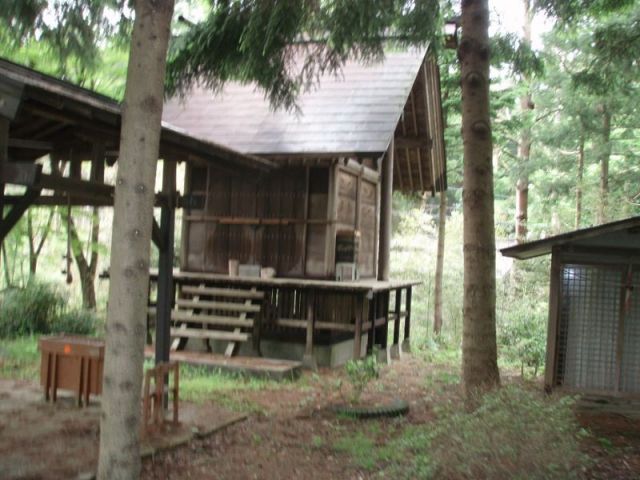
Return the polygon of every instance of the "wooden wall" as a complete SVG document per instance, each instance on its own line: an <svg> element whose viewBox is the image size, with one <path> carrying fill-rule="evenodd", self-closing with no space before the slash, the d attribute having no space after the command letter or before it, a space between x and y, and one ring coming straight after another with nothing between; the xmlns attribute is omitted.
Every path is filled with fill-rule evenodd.
<svg viewBox="0 0 640 480"><path fill-rule="evenodd" d="M377 256L378 174L370 168L351 161L321 166L284 166L270 174L253 178L239 177L204 167L188 166L185 182L185 193L204 197L204 205L198 209L185 209L181 261L181 269L188 271L202 271L224 274L228 273L228 259L237 259L241 263L255 263L276 269L276 275L282 277L319 278L332 278L334 273L336 230L358 228L362 234L359 266L362 278L375 277Z"/></svg>

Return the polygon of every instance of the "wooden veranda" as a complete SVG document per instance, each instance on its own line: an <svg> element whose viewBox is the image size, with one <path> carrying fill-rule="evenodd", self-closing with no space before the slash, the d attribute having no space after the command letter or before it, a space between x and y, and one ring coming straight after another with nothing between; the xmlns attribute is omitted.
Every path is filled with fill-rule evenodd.
<svg viewBox="0 0 640 480"><path fill-rule="evenodd" d="M178 292L173 318L183 325L183 334L193 329L193 337L203 339L248 340L226 335L222 337L204 327L221 323L229 326L244 327L244 331L250 333L254 345L255 353L259 353L261 341L267 339L302 341L305 346L303 362L306 366L315 367L314 345L334 343L346 338L353 339L353 351L352 358L357 359L377 348L384 352L389 351L391 358L399 358L402 350L408 351L410 342L412 289L420 282L412 281L388 281L368 280L339 282L326 280L271 278L232 277L225 275L179 271L173 272L174 291ZM258 299L255 319L245 324L226 321L221 315L229 312L234 306L245 307L243 303L220 303L218 296L223 295L228 298L244 298L248 292L255 292L254 298ZM390 325L393 329L391 345L388 345ZM187 311L184 315L180 313L180 304L185 306ZM157 272L152 272L152 280L157 278Z"/></svg>

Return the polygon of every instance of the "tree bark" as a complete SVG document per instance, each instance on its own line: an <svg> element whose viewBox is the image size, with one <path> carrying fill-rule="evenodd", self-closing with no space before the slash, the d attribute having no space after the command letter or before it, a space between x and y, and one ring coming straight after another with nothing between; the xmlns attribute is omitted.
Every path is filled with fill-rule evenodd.
<svg viewBox="0 0 640 480"><path fill-rule="evenodd" d="M119 162L116 182L110 270L110 283L107 320L98 470L98 480L134 479L139 477L141 466L139 441L142 380L148 292L150 247L154 200L154 189L159 146L167 49L174 4L173 0L136 0L135 14L122 115Z"/></svg>
<svg viewBox="0 0 640 480"><path fill-rule="evenodd" d="M516 217L515 234L517 243L522 243L526 241L527 233L528 211L529 162L532 142L531 137L531 129L526 118L521 133L518 147L519 167L519 177L516 184ZM523 0L524 12L523 41L527 45L531 46L531 33L532 13L530 4L530 0ZM520 105L522 114L525 118L533 108L533 104L530 92L528 90L520 99ZM523 81L528 82L527 76L525 74Z"/></svg>
<svg viewBox="0 0 640 480"><path fill-rule="evenodd" d="M597 217L597 223L600 224L606 223L608 219L608 198L609 194L608 179L609 162L611 153L611 145L610 141L611 129L611 114L606 105L599 105L599 111L602 116L602 128L601 132L602 136L601 144L599 148L600 178L600 200L598 204Z"/></svg>
<svg viewBox="0 0 640 480"><path fill-rule="evenodd" d="M441 334L443 319L442 307L443 301L442 294L443 290L442 286L443 280L444 256L446 221L446 217L447 201L446 192L442 191L440 195L438 226L438 231L437 254L436 263L434 304L435 302L433 331L436 336Z"/></svg>
<svg viewBox="0 0 640 480"><path fill-rule="evenodd" d="M584 165L584 153L585 137L583 131L580 136L577 164L576 198L575 230L580 228L582 214L582 201L583 187Z"/></svg>
<svg viewBox="0 0 640 480"><path fill-rule="evenodd" d="M92 217L90 245L91 252L90 261L87 261L82 248L82 243L73 219L68 210L64 210L64 220L68 223L70 239L71 249L78 270L81 286L83 308L92 310L96 310L95 277L97 266L98 254L96 244L98 240L99 228L99 220L97 217L97 207L93 207Z"/></svg>
<svg viewBox="0 0 640 480"><path fill-rule="evenodd" d="M55 208L51 208L46 222L42 229L42 230L39 240L36 241L37 231L34 231L32 213L32 209L27 209L27 229L29 252L29 278L31 279L35 278L39 257L47 237L50 232L52 220L55 212Z"/></svg>
<svg viewBox="0 0 640 480"><path fill-rule="evenodd" d="M492 141L489 107L489 66L490 54L488 33L489 21L488 0L462 0L462 37L458 53L461 64L462 108L462 129L464 148L463 187L464 240L463 357L463 382L467 393L499 385L499 373L497 363L497 352L495 310L495 249Z"/></svg>

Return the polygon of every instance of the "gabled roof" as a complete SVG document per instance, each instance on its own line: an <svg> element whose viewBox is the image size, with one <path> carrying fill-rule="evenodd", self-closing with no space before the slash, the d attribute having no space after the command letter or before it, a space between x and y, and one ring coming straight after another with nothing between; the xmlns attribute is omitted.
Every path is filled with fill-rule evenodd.
<svg viewBox="0 0 640 480"><path fill-rule="evenodd" d="M87 141L94 136L99 137L113 148L119 147L121 105L115 100L74 84L0 58L0 115L11 119L9 154L10 160L34 160L60 147ZM267 170L275 165L264 159L240 153L205 139L197 139L163 121L161 135L161 151L177 153L181 160L186 160L192 156L207 162L219 163L226 166L240 166L251 169Z"/></svg>
<svg viewBox="0 0 640 480"><path fill-rule="evenodd" d="M519 259L528 259L551 253L554 247L570 246L590 247L636 249L640 251L640 215L626 219L605 224L573 231L539 240L525 243L501 249L502 255Z"/></svg>
<svg viewBox="0 0 640 480"><path fill-rule="evenodd" d="M184 99L174 98L166 102L163 118L196 136L218 142L245 153L260 154L346 154L361 153L380 154L386 151L412 87L421 67L425 54L424 49L404 52L391 52L386 54L384 61L367 65L352 61L346 62L340 74L324 74L315 88L300 94L297 100L300 112L280 110L274 112L262 91L258 91L253 84L228 83L218 95L201 88L194 88Z"/></svg>

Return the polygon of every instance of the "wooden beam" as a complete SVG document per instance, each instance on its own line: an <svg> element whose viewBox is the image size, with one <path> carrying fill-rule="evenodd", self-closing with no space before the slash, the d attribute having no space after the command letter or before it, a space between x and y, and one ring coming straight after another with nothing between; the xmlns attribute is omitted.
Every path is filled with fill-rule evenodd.
<svg viewBox="0 0 640 480"><path fill-rule="evenodd" d="M4 212L4 196L5 184L4 180L7 162L8 162L8 144L10 125L10 121L7 117L0 116L0 226L3 222ZM6 234L0 239L0 247L2 243Z"/></svg>
<svg viewBox="0 0 640 480"><path fill-rule="evenodd" d="M165 247L163 235L160 227L158 223L154 217L152 224L152 241L161 252Z"/></svg>
<svg viewBox="0 0 640 480"><path fill-rule="evenodd" d="M412 109L412 114L414 129L416 135L423 140L427 140L430 146L417 147L417 153L416 151L420 184L420 190L425 192L425 186L423 176L422 166L421 149L423 148L427 149L431 148L431 140L427 137L422 137L419 133L420 131L418 123L416 107L415 96L415 91L412 89L410 96L411 103Z"/></svg>
<svg viewBox="0 0 640 480"><path fill-rule="evenodd" d="M385 281L389 279L389 260L390 254L392 203L393 179L394 158L395 148L394 140L392 140L389 147L387 154L383 160L382 167L381 193L380 204L379 252L378 261L378 279Z"/></svg>
<svg viewBox="0 0 640 480"><path fill-rule="evenodd" d="M176 169L176 162L163 160L163 180L162 193L168 201L162 206L160 224L161 245L159 259L158 277L156 334L155 358L156 364L169 361L171 342L171 315L175 299L173 272L174 249L175 215ZM154 227L158 224L154 220Z"/></svg>
<svg viewBox="0 0 640 480"><path fill-rule="evenodd" d="M40 189L28 189L22 197L22 200L14 205L8 213L0 222L0 244L1 244L29 207L40 194Z"/></svg>
<svg viewBox="0 0 640 480"><path fill-rule="evenodd" d="M113 206L113 199L101 199L93 197L84 197L80 195L75 195L70 198L66 195L41 195L33 201L33 206L87 206L98 207ZM14 205L20 203L22 196L20 195L9 195L5 197L5 205Z"/></svg>
<svg viewBox="0 0 640 480"><path fill-rule="evenodd" d="M30 149L39 150L49 151L54 149L54 146L52 142L48 142L26 139L10 138L8 142L8 146L14 148Z"/></svg>
<svg viewBox="0 0 640 480"><path fill-rule="evenodd" d="M408 148L412 149L419 148L431 148L432 142L430 139L420 136L413 136L403 135L395 137L396 146L399 148Z"/></svg>
<svg viewBox="0 0 640 480"><path fill-rule="evenodd" d="M548 393L555 387L557 379L556 375L557 369L557 349L559 329L559 317L560 299L563 294L562 290L561 273L562 266L559 249L553 249L552 253L550 273L548 323L546 349L545 374L545 389Z"/></svg>

